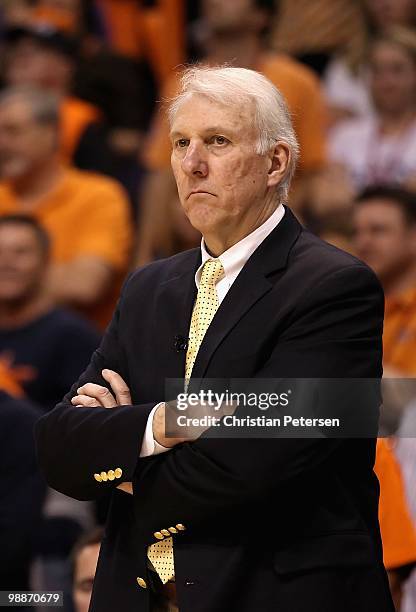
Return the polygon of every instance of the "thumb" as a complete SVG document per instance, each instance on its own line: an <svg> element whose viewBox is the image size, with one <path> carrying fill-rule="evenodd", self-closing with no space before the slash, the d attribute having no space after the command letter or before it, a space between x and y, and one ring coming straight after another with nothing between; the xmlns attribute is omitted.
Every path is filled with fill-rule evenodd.
<svg viewBox="0 0 416 612"><path fill-rule="evenodd" d="M103 378L109 383L115 396L118 405L131 405L131 396L130 391L127 385L121 376L116 372L112 370L108 369L103 369L102 374Z"/></svg>

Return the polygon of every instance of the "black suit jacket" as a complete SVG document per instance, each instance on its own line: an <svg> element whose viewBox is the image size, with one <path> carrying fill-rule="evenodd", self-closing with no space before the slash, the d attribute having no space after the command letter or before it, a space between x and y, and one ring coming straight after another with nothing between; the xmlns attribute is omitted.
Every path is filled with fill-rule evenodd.
<svg viewBox="0 0 416 612"><path fill-rule="evenodd" d="M154 457L137 459L148 416L154 405L165 398L165 378L184 376L185 352L175 350L175 336L187 336L196 290L193 276L200 263L200 250L195 249L138 270L126 281L114 318L90 365L60 405L37 423L38 457L51 486L78 499L95 499L108 490L114 490L92 597L92 612L149 611L149 588L140 587L137 577L147 581L146 547L156 541L154 533L181 523L187 528L174 536L176 579L180 612L360 612L393 610L384 571L377 515L379 486L373 472L375 441L367 439L200 439ZM381 377L383 294L375 275L361 262L304 231L288 208L282 221L249 259L218 309L198 353L193 372L194 377ZM134 405L107 410L71 407L70 400L79 385L91 380L106 385L99 372L106 367L118 371L130 387ZM123 470L122 480L133 481L134 497L115 489L119 480L97 483L93 474L119 467Z"/></svg>

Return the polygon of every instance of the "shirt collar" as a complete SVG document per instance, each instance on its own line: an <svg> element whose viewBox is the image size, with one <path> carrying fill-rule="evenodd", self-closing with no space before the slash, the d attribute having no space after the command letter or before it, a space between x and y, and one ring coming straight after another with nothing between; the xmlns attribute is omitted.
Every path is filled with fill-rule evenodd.
<svg viewBox="0 0 416 612"><path fill-rule="evenodd" d="M228 249L218 257L222 264L224 269L224 276L231 285L234 281L250 257L265 239L277 226L285 214L285 210L284 205L280 204L269 218L260 226L240 241ZM202 237L201 244L201 253L202 259L201 264L195 275L195 282L198 289L203 267L206 261L214 258L209 254Z"/></svg>

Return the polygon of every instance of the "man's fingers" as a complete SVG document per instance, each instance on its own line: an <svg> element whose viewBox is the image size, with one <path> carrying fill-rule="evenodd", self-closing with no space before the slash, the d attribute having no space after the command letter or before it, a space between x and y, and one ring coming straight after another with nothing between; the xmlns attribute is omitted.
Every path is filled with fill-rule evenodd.
<svg viewBox="0 0 416 612"><path fill-rule="evenodd" d="M127 385L121 376L116 372L112 370L108 369L103 369L102 374L103 378L109 383L115 395L117 401L117 405L131 405L131 398L130 391Z"/></svg>
<svg viewBox="0 0 416 612"><path fill-rule="evenodd" d="M74 406L79 407L102 407L96 399L86 395L75 395L71 400L71 402Z"/></svg>
<svg viewBox="0 0 416 612"><path fill-rule="evenodd" d="M100 406L107 408L111 408L116 407L117 403L115 399L111 393L107 388L97 384L93 383L87 383L78 389L77 390L77 395L84 395L96 399Z"/></svg>

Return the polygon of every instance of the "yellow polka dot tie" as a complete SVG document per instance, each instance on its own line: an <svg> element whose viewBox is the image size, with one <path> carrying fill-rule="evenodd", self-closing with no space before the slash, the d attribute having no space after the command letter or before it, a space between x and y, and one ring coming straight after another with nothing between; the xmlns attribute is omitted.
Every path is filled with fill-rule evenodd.
<svg viewBox="0 0 416 612"><path fill-rule="evenodd" d="M193 367L201 344L207 330L218 308L219 304L216 288L216 284L225 271L219 259L210 259L205 262L203 267L196 301L194 307L191 320L189 333L188 348L186 356L185 378L187 382L190 379Z"/></svg>
<svg viewBox="0 0 416 612"><path fill-rule="evenodd" d="M192 315L189 333L188 349L186 357L185 380L189 380L199 348L218 307L219 303L215 285L224 273L223 266L219 260L209 259L203 266L198 292ZM163 584L174 578L175 573L174 566L173 543L172 537L168 537L149 546L148 551L148 557Z"/></svg>
<svg viewBox="0 0 416 612"><path fill-rule="evenodd" d="M168 581L173 579L175 574L174 568L173 545L172 537L168 537L153 544L148 549L148 557L153 567L163 584L166 584Z"/></svg>

